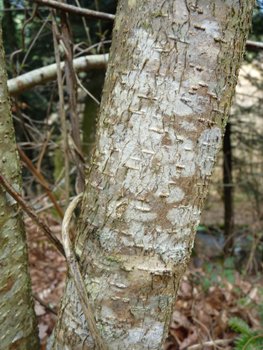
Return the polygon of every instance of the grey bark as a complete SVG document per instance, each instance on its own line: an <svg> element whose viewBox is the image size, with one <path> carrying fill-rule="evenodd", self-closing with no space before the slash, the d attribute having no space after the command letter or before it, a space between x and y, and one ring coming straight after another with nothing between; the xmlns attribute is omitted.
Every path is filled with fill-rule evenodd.
<svg viewBox="0 0 263 350"><path fill-rule="evenodd" d="M40 346L38 336L37 320L35 315L29 271L28 255L27 250L25 229L21 213L14 199L1 187L0 192L0 284L0 350L23 349L38 349ZM5 68L4 50L2 42L2 31L0 22L0 170L17 191L21 192L21 176L19 158L16 146L8 93L7 88L7 76Z"/></svg>
<svg viewBox="0 0 263 350"><path fill-rule="evenodd" d="M34 87L53 80L57 78L57 68L56 64L53 64L37 69L21 75L15 78L8 80L8 89L10 94L18 94L33 88ZM85 70L90 69L105 68L108 60L108 54L104 55L91 55L77 58L73 60L73 64L76 72L81 72ZM61 68L64 72L65 62L61 62Z"/></svg>
<svg viewBox="0 0 263 350"><path fill-rule="evenodd" d="M233 192L234 188L231 187L232 181L232 156L231 133L231 125L229 122L226 126L224 138L223 143L223 153L224 157L223 162L223 173L224 193L224 222L225 228L224 226L224 231L226 242L225 247L224 245L224 250L227 255L230 255L234 246L233 227L234 229L234 219L233 196Z"/></svg>
<svg viewBox="0 0 263 350"><path fill-rule="evenodd" d="M65 12L61 11L60 15L61 23L61 33L62 41L65 47L65 66L66 84L71 124L71 128L72 138L75 145L78 151L75 150L74 154L75 158L75 163L77 167L77 179L76 184L77 192L79 193L83 192L85 183L85 169L82 154L82 144L80 135L79 118L77 107L77 91L78 85L73 64L73 41L71 29L69 22L68 16Z"/></svg>
<svg viewBox="0 0 263 350"><path fill-rule="evenodd" d="M177 291L189 259L195 235L217 154L220 147L243 54L252 12L253 0L202 0L191 3L186 1L160 0L143 1L123 0L119 4L113 34L113 40L100 111L95 148L85 190L79 227L75 243L75 251L82 267L82 273L99 329L107 349L118 350L161 349L167 334ZM95 349L83 316L72 278L68 276L54 337L53 349Z"/></svg>

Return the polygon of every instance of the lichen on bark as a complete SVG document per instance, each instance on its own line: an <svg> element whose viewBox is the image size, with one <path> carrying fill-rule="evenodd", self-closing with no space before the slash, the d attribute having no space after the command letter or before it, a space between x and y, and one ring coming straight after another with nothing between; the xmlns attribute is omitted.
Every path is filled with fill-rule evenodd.
<svg viewBox="0 0 263 350"><path fill-rule="evenodd" d="M195 234L216 158L221 143L249 27L253 3L249 1L199 1L195 4L185 1L142 1L128 0L119 3L113 34L113 40L98 123L96 143L86 184L79 228L74 247L80 261L85 281L100 332L108 349L161 349L168 331L170 318L178 287L190 256ZM55 336L54 349L93 349L93 343L83 318L73 282L69 275Z"/></svg>

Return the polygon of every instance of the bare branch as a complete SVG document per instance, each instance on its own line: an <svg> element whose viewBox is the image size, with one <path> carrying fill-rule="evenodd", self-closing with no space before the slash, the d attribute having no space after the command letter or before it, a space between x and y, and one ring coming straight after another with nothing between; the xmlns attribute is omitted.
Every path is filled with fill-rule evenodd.
<svg viewBox="0 0 263 350"><path fill-rule="evenodd" d="M64 216L62 209L59 206L53 194L49 188L48 184L45 180L42 175L35 167L29 159L22 150L18 147L17 147L21 158L25 163L28 169L33 173L40 183L54 205L62 219Z"/></svg>
<svg viewBox="0 0 263 350"><path fill-rule="evenodd" d="M210 346L225 345L233 341L235 339L218 339L220 340L215 340L207 341L201 344L192 345L188 347L187 348L189 350L197 350L203 348L205 346ZM187 349L185 348L181 350L185 350Z"/></svg>
<svg viewBox="0 0 263 350"><path fill-rule="evenodd" d="M62 73L60 67L61 64L57 38L58 36L58 30L56 22L56 11L52 9L52 21L53 35L54 49L56 61L57 71L58 88L59 94L59 102L60 116L63 138L63 149L65 157L64 156L65 172L65 179L66 201L66 208L69 204L70 188L69 163L69 154L68 137L68 133L66 123L66 118L64 104L64 97L63 88Z"/></svg>
<svg viewBox="0 0 263 350"><path fill-rule="evenodd" d="M61 40L63 44L65 55L65 67L66 85L68 98L69 110L71 125L71 131L73 140L79 152L75 152L75 159L77 166L77 175L76 186L77 193L83 192L85 183L85 170L84 166L85 160L83 163L83 155L81 158L80 154L82 154L82 144L80 134L79 118L78 114L77 105L77 80L75 74L75 70L73 64L73 40L71 27L66 13L62 11L60 14L61 26Z"/></svg>
<svg viewBox="0 0 263 350"><path fill-rule="evenodd" d="M249 49L263 50L263 43L249 40L247 40L246 44L246 48Z"/></svg>
<svg viewBox="0 0 263 350"><path fill-rule="evenodd" d="M13 64L13 60L14 56L24 51L25 45L24 41L25 33L25 29L27 25L28 24L33 21L34 18L36 14L38 7L38 5L35 6L32 16L27 20L25 22L22 27L21 31L22 37L22 48L13 52L10 58L11 68L12 66L13 72L13 76L15 76L15 69Z"/></svg>
<svg viewBox="0 0 263 350"><path fill-rule="evenodd" d="M42 150L40 154L38 162L37 169L40 173L41 170L41 166L42 160L43 158L47 147L51 136L55 128L54 125L47 136L46 140L42 148Z"/></svg>
<svg viewBox="0 0 263 350"><path fill-rule="evenodd" d="M43 231L50 240L53 243L63 256L66 256L64 250L64 249L61 243L58 239L52 232L49 228L33 210L21 196L14 188L14 187L10 185L1 172L0 173L0 182L1 184L5 189L15 200L28 215Z"/></svg>
<svg viewBox="0 0 263 350"><path fill-rule="evenodd" d="M57 64L52 64L29 72L12 79L8 80L8 90L11 95L21 93L30 89L36 86L56 79L57 75ZM80 72L89 69L102 68L106 68L107 63L108 59L108 54L104 55L90 55L78 58L73 60L74 67L77 72ZM64 71L65 62L61 62L61 70Z"/></svg>
<svg viewBox="0 0 263 350"><path fill-rule="evenodd" d="M56 315L58 314L57 311L56 311L53 309L46 303L37 295L34 293L33 292L33 297L43 306L49 311Z"/></svg>
<svg viewBox="0 0 263 350"><path fill-rule="evenodd" d="M29 1L59 10L60 10L73 14L78 15L89 18L98 20L99 19L107 21L114 22L115 16L115 15L105 13L86 9L76 7L76 6L64 4L56 1L50 0L29 0Z"/></svg>

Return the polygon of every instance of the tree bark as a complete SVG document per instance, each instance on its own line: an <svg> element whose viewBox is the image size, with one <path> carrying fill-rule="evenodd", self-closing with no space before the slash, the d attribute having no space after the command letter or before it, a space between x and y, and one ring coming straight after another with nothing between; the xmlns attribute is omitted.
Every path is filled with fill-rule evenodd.
<svg viewBox="0 0 263 350"><path fill-rule="evenodd" d="M225 223L224 231L226 242L224 249L228 256L233 248L234 241L233 236L234 219L233 202L233 196L232 177L232 158L231 135L231 125L229 122L226 127L223 144L223 152L224 156L223 167L223 173L224 193L224 211L225 209L224 218L224 225Z"/></svg>
<svg viewBox="0 0 263 350"><path fill-rule="evenodd" d="M0 287L0 350L23 349L39 349L40 346L38 336L37 320L34 311L34 305L32 293L27 250L25 229L21 213L17 204L9 194L1 187L0 190L0 243ZM0 146L0 170L15 189L21 192L21 177L18 152L16 148L15 137L12 120L7 85L7 76L5 68L4 49L3 50L1 23L0 24Z"/></svg>
<svg viewBox="0 0 263 350"><path fill-rule="evenodd" d="M79 227L75 243L75 251L82 267L82 273L99 329L107 349L124 350L161 349L167 334L177 291L189 259L195 235L217 154L220 147L243 54L253 8L253 1L200 0L194 4L186 1L162 0L143 1L123 0L119 3L113 34L113 40L102 99L95 146L85 190ZM83 317L72 277L68 277L54 338L53 349L94 349L93 341Z"/></svg>
<svg viewBox="0 0 263 350"><path fill-rule="evenodd" d="M83 157L81 157L82 151L82 144L80 134L79 119L77 107L77 93L78 85L74 68L73 63L73 44L71 28L69 23L68 16L65 12L61 11L60 15L61 23L61 31L62 41L65 46L65 67L66 83L70 117L71 123L71 128L72 138L75 145L77 149L74 153L75 159L75 163L77 167L77 174L76 187L79 193L83 192L85 183L85 169L83 161Z"/></svg>
<svg viewBox="0 0 263 350"><path fill-rule="evenodd" d="M13 17L12 11L8 11L10 8L11 10L11 4L9 0L4 0L3 3L4 7L7 11L4 12L3 21L2 19L3 23L4 32L6 33L6 37L5 38L8 43L8 47L9 47L11 52L13 52L16 48L16 38L15 34L16 30L15 23Z"/></svg>

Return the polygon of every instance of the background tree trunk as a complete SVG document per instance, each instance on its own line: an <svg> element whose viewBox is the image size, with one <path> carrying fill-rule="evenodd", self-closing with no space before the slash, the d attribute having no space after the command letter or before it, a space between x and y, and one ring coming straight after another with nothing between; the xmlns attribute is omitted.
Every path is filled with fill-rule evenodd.
<svg viewBox="0 0 263 350"><path fill-rule="evenodd" d="M231 125L229 122L226 127L223 144L223 152L224 156L223 165L223 173L224 193L224 225L225 223L224 231L226 242L224 249L228 256L233 248L234 241L233 232L234 222L233 199L233 187L231 187L232 183L232 159L231 136Z"/></svg>
<svg viewBox="0 0 263 350"><path fill-rule="evenodd" d="M31 287L25 229L21 213L16 203L12 197L0 187L0 203L1 208L0 213L0 267L1 271L0 276L0 350L23 349L38 349L40 346L38 336L38 330ZM1 23L0 24L0 141L1 145L0 150L0 170L15 189L21 192L21 178L19 157L16 147L13 125L7 88L7 76L5 68L4 49L3 50Z"/></svg>
<svg viewBox="0 0 263 350"><path fill-rule="evenodd" d="M81 263L83 275L100 332L108 349L123 350L161 349L167 334L177 291L191 253L196 230L226 123L249 28L253 2L248 0L235 1L205 0L192 3L185 1L123 1L119 3L113 34L113 40L100 112L95 149L85 191L79 228L75 243L75 250ZM94 349L93 342L86 325L72 279L69 275L55 332L54 349Z"/></svg>

